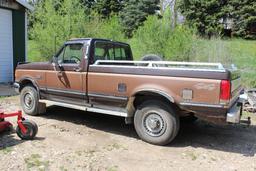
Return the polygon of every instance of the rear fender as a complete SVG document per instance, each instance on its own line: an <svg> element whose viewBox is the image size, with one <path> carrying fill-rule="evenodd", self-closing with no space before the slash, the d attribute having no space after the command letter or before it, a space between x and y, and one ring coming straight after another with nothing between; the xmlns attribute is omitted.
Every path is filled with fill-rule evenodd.
<svg viewBox="0 0 256 171"><path fill-rule="evenodd" d="M156 95L165 99L171 103L175 103L175 101L173 97L169 95L165 92L160 90L154 89L143 89L141 90L140 90L135 93L133 93L133 95L129 98L128 103L126 108L127 110L127 117L133 117L135 113L136 109L135 105L134 107L134 102L136 98L136 96L141 94Z"/></svg>

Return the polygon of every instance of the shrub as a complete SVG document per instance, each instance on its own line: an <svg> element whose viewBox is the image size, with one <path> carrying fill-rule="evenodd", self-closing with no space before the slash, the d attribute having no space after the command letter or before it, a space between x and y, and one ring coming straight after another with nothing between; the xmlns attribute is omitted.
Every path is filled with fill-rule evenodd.
<svg viewBox="0 0 256 171"><path fill-rule="evenodd" d="M142 26L134 33L134 37L129 41L133 49L133 52L137 59L141 57L146 54L152 53L161 56L166 60L179 60L184 61L189 60L190 49L192 45L193 33L189 28L184 25L179 25L175 28L171 30L171 23L170 19L171 19L170 13L166 12L161 19L156 16L149 16Z"/></svg>

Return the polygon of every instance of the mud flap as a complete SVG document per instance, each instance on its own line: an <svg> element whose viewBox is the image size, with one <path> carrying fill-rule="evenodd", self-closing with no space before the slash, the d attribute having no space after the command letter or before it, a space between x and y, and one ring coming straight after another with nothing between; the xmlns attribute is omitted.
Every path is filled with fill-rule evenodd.
<svg viewBox="0 0 256 171"><path fill-rule="evenodd" d="M38 104L38 113L41 114L46 113L46 103L40 102Z"/></svg>

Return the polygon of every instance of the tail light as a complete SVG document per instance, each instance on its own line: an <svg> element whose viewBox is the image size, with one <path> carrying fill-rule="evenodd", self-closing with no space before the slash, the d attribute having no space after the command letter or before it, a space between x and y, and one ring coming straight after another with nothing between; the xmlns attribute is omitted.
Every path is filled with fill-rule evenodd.
<svg viewBox="0 0 256 171"><path fill-rule="evenodd" d="M231 85L230 81L226 80L222 80L221 82L220 89L220 100L222 100L226 101L230 100L231 92Z"/></svg>

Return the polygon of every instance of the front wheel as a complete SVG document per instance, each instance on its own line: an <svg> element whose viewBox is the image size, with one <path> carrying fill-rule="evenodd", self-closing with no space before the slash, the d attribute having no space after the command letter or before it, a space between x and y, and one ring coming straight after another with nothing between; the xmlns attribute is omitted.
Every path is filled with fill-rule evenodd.
<svg viewBox="0 0 256 171"><path fill-rule="evenodd" d="M34 86L28 85L21 90L20 96L20 100L21 104L23 110L26 114L34 116L39 114L39 96L37 91Z"/></svg>
<svg viewBox="0 0 256 171"><path fill-rule="evenodd" d="M173 110L170 106L163 102L155 100L150 100L141 104L137 109L134 119L134 125L137 133L141 139L152 144L159 145L165 145L171 142L176 136L178 132L179 128L179 119L174 109Z"/></svg>
<svg viewBox="0 0 256 171"><path fill-rule="evenodd" d="M38 127L36 123L32 121L27 120L23 120L25 121L22 121L23 126L26 128L26 132L24 134L22 131L20 127L18 126L17 125L16 131L17 135L23 140L32 140L36 135L38 131Z"/></svg>

